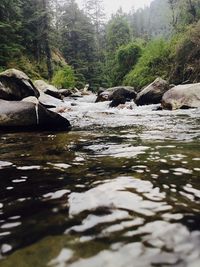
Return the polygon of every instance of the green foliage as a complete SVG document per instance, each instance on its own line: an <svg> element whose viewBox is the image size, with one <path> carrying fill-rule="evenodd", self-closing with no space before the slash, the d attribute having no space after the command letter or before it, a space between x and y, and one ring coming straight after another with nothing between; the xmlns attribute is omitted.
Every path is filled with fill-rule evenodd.
<svg viewBox="0 0 200 267"><path fill-rule="evenodd" d="M131 32L130 27L128 23L127 19L124 14L117 13L108 23L106 31L106 36L108 52L113 53L111 52L115 52L120 46L127 44L131 41Z"/></svg>
<svg viewBox="0 0 200 267"><path fill-rule="evenodd" d="M112 86L116 85L121 81L124 74L120 72L124 72L121 69L121 68L118 63L117 56L117 51L121 46L126 45L131 41L131 31L126 17L124 13L122 13L122 10L119 10L116 15L114 15L108 23L108 24L106 28L106 61L105 65L104 78L106 78L107 82L107 86Z"/></svg>
<svg viewBox="0 0 200 267"><path fill-rule="evenodd" d="M21 47L20 44L20 38L19 33L21 25L20 18L21 18L20 7L20 0L1 0L0 3L0 66L6 66L7 61L12 58L16 56L19 52Z"/></svg>
<svg viewBox="0 0 200 267"><path fill-rule="evenodd" d="M142 50L140 46L138 44L134 43L129 43L128 45L124 45L120 47L119 48L116 52L116 54L114 60L112 61L113 65L112 68L112 72L110 75L111 85L116 86L123 83L122 82L124 77L133 67L137 62L139 57L141 56Z"/></svg>
<svg viewBox="0 0 200 267"><path fill-rule="evenodd" d="M47 74L45 75L41 75L44 74L45 67L45 63L41 63L38 67L36 60L35 62L34 59L30 59L27 55L20 55L20 56L8 61L7 64L7 68L16 68L24 72L32 79L41 79L41 77L46 78L47 78Z"/></svg>
<svg viewBox="0 0 200 267"><path fill-rule="evenodd" d="M69 65L73 66L76 76L80 79L79 82L81 84L89 83L93 87L93 81L95 74L95 65L97 60L95 50L95 34L94 27L91 22L89 18L79 9L77 4L73 1L70 1L65 4L63 8L63 12L61 18L61 24L60 28L62 44L61 42L61 50L66 60Z"/></svg>
<svg viewBox="0 0 200 267"><path fill-rule="evenodd" d="M169 48L169 44L165 41L161 39L160 39L149 42L147 45L144 49L143 53L138 62L133 69L133 70L128 73L125 78L124 81L125 84L134 86L139 89L146 85L147 84L151 83L155 78L159 76L166 79L169 71L169 56L170 52Z"/></svg>
<svg viewBox="0 0 200 267"><path fill-rule="evenodd" d="M141 47L138 45L134 43L130 43L127 45L121 46L117 51L117 60L120 67L124 69L125 73L126 72L130 71L133 66L135 65L138 60L138 59L141 55Z"/></svg>
<svg viewBox="0 0 200 267"><path fill-rule="evenodd" d="M75 78L73 69L70 66L66 65L66 66L61 69L60 69L54 73L54 75L52 79L52 82L56 87L61 88L70 88L75 86Z"/></svg>
<svg viewBox="0 0 200 267"><path fill-rule="evenodd" d="M189 27L186 32L181 34L177 34L173 39L170 46L171 48L171 59L172 65L170 75L170 80L174 83L178 84L184 82L188 80L191 82L196 81L194 82L200 81L200 68L199 64L200 58L200 21L196 24L194 24Z"/></svg>
<svg viewBox="0 0 200 267"><path fill-rule="evenodd" d="M70 73L69 68L67 74L74 79L69 78L69 83L81 88L88 82L94 90L100 86L106 87L123 83L134 85L139 88L150 82L159 75L165 78L169 77L171 82L179 83L188 79L192 81L200 81L199 68L200 43L199 39L200 23L196 24L200 18L200 0L153 0L150 6L127 14L120 9L105 26L102 0L85 0L87 8L83 11L78 6L74 0L59 1L55 0L0 0L0 69L5 69L9 67L18 68L28 74L31 78L36 79L51 77L53 66L55 71L54 79L58 76L57 82L63 81L62 72L64 74L66 63L73 67L74 73ZM148 41L158 37L170 38L175 34L171 41L166 42L162 40ZM136 43L136 38L140 38L140 43ZM61 56L64 55L65 61Z"/></svg>

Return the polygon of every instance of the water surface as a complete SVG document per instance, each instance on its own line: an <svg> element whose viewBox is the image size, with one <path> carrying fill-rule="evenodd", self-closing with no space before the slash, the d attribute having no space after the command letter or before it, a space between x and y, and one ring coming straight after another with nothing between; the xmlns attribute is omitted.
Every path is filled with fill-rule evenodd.
<svg viewBox="0 0 200 267"><path fill-rule="evenodd" d="M169 111L156 111L157 106L134 107L130 109L108 108L108 102L94 104L94 97L89 96L78 100L66 100L65 106L71 107L71 111L64 114L73 124L73 130L69 132L40 132L0 133L0 229L1 251L0 267L17 266L21 267L66 266L74 267L131 266L183 266L200 267L200 141L200 109Z"/></svg>

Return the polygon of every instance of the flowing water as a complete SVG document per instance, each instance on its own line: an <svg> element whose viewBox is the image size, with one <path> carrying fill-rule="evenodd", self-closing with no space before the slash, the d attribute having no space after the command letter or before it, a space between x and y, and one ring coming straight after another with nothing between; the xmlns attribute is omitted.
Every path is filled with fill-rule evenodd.
<svg viewBox="0 0 200 267"><path fill-rule="evenodd" d="M63 114L72 122L73 128L71 132L40 132L0 133L0 228L1 252L0 267L41 267L45 266L72 267L138 267L157 266L200 267L200 261L200 109L169 111L156 111L156 106L133 107L133 109L108 108L108 102L94 104L94 95L76 99L66 100L65 105L71 110Z"/></svg>

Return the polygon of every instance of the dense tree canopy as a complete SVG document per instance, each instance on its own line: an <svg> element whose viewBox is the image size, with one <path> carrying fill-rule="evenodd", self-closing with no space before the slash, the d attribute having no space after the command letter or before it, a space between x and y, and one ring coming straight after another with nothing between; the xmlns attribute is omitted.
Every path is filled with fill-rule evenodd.
<svg viewBox="0 0 200 267"><path fill-rule="evenodd" d="M157 75L179 82L183 81L189 77L198 80L197 70L198 60L199 34L200 0L154 0L149 7L137 10L132 10L127 14L120 9L106 22L105 13L102 0L84 0L84 6L81 10L75 0L0 0L0 69L15 67L21 69L34 78L42 77L46 79L56 78L57 83L68 85L63 73L67 73L71 83L78 87L82 87L87 83L95 90L101 86L111 86L123 83L139 87L150 81ZM195 51L192 55L190 51ZM193 66L188 71L189 66Z"/></svg>

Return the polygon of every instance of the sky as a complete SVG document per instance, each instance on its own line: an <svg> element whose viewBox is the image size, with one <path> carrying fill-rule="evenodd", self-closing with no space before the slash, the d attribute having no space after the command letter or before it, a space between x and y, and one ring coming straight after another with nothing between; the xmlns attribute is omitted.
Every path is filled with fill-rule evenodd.
<svg viewBox="0 0 200 267"><path fill-rule="evenodd" d="M139 9L137 8L142 8L149 5L153 0L104 0L105 8L105 12L108 17L113 13L115 13L119 8L121 6L124 12L129 12L134 6L134 10ZM76 0L77 4L78 3L80 7L83 0Z"/></svg>

